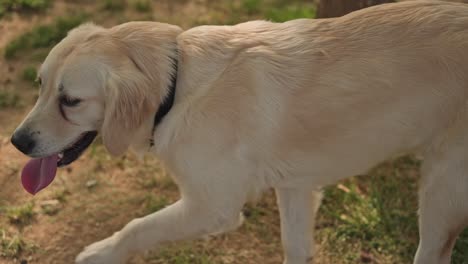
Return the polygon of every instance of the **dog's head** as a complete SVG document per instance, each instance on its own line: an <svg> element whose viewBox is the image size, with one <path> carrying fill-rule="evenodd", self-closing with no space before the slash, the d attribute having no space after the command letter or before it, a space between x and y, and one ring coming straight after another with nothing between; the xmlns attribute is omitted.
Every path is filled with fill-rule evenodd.
<svg viewBox="0 0 468 264"><path fill-rule="evenodd" d="M153 22L131 22L107 29L90 24L83 25L71 31L68 36L53 48L39 70L38 79L40 86L39 97L34 107L13 134L11 141L21 152L35 159L28 164L23 171L23 183L28 191L37 192L37 188L44 188L53 178L57 166L62 166L72 163L90 145L97 134L101 133L104 145L112 155L122 154L132 142L132 136L142 127L142 123L150 119L167 93L173 69L173 57L176 53L176 37L180 32L179 27Z"/></svg>

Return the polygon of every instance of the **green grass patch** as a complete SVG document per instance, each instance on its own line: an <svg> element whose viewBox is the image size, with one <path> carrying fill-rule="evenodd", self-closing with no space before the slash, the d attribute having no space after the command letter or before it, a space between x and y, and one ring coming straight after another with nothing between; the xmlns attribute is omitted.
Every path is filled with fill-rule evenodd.
<svg viewBox="0 0 468 264"><path fill-rule="evenodd" d="M38 62L42 63L46 58L49 52L49 49L47 48L42 48L44 49L40 49L34 50L29 58L34 62Z"/></svg>
<svg viewBox="0 0 468 264"><path fill-rule="evenodd" d="M457 264L468 264L468 228L462 232L462 233L458 238L458 239L455 245L452 257L452 263Z"/></svg>
<svg viewBox="0 0 468 264"><path fill-rule="evenodd" d="M251 20L260 19L264 19L276 22L283 22L300 18L315 18L316 12L316 8L312 1L291 1L269 0L262 1L260 0L243 0L239 2L232 2L228 7L224 7L225 12L212 17L212 21L200 21L200 23L210 23L231 25ZM226 13L230 14L227 16L224 14Z"/></svg>
<svg viewBox="0 0 468 264"><path fill-rule="evenodd" d="M266 216L268 214L267 209L261 206L257 205L247 204L248 205L244 206L243 213L247 221L254 223L258 223L262 217Z"/></svg>
<svg viewBox="0 0 468 264"><path fill-rule="evenodd" d="M102 9L113 12L123 11L125 9L126 5L126 1L124 0L105 0L103 1L102 2Z"/></svg>
<svg viewBox="0 0 468 264"><path fill-rule="evenodd" d="M19 256L22 252L31 253L37 248L33 245L28 243L19 235L13 235L8 234L4 229L0 229L0 257L15 258Z"/></svg>
<svg viewBox="0 0 468 264"><path fill-rule="evenodd" d="M300 3L296 3L278 7L274 7L269 10L265 12L266 19L276 22L283 22L295 19L304 18L315 18L316 14L316 8L312 3L308 4Z"/></svg>
<svg viewBox="0 0 468 264"><path fill-rule="evenodd" d="M279 222L276 222L278 218L279 214L276 208L276 202L275 195L272 190L271 192L265 193L265 197L261 199L254 202L250 202L245 205L242 211L245 220L242 225L239 229L240 232L252 235L261 241L261 243L270 244L276 243L280 238L279 234L275 233L271 225L276 225L276 227L279 227Z"/></svg>
<svg viewBox="0 0 468 264"><path fill-rule="evenodd" d="M157 177L153 176L149 176L151 177L144 177L140 180L137 182L141 185L140 186L146 189L153 189L158 187L159 186L159 182Z"/></svg>
<svg viewBox="0 0 468 264"><path fill-rule="evenodd" d="M149 214L160 210L167 206L169 203L168 199L167 198L163 196L159 197L155 197L154 195L148 195L145 199L145 212Z"/></svg>
<svg viewBox="0 0 468 264"><path fill-rule="evenodd" d="M67 200L67 196L71 195L70 194L70 191L68 189L64 188L63 189L57 190L54 192L53 197L55 199L62 203L65 203Z"/></svg>
<svg viewBox="0 0 468 264"><path fill-rule="evenodd" d="M49 7L50 6L52 1L48 0L0 0L0 18L1 18L6 14L10 12L17 12L38 11L42 11Z"/></svg>
<svg viewBox="0 0 468 264"><path fill-rule="evenodd" d="M34 208L34 204L32 203L28 203L23 205L14 207L7 207L3 210L10 223L21 226L24 225L31 223L35 215Z"/></svg>
<svg viewBox="0 0 468 264"><path fill-rule="evenodd" d="M131 3L132 7L137 11L142 13L151 12L152 8L152 1L150 0L133 0Z"/></svg>
<svg viewBox="0 0 468 264"><path fill-rule="evenodd" d="M36 67L32 66L28 66L23 70L22 75L22 79L25 81L33 83L36 81L37 76L37 72Z"/></svg>
<svg viewBox="0 0 468 264"><path fill-rule="evenodd" d="M158 253L157 256L150 257L151 263L162 264L210 264L215 263L210 260L210 256L202 250L196 250L192 248L187 246L188 247L179 247L176 249L165 249Z"/></svg>
<svg viewBox="0 0 468 264"><path fill-rule="evenodd" d="M166 175L167 176L160 177L158 185L158 187L162 189L163 190L178 190L178 186L176 184L172 179L170 176Z"/></svg>
<svg viewBox="0 0 468 264"><path fill-rule="evenodd" d="M54 20L54 22L50 24L34 27L31 31L27 32L8 43L4 51L4 55L5 59L11 59L17 57L18 54L32 49L43 48L48 48L56 44L67 35L68 31L79 25L85 21L87 15L82 14L78 15L73 15L66 17L60 17Z"/></svg>
<svg viewBox="0 0 468 264"><path fill-rule="evenodd" d="M15 93L0 90L0 109L15 107L19 105L20 99L19 95Z"/></svg>
<svg viewBox="0 0 468 264"><path fill-rule="evenodd" d="M416 213L417 205L417 189L416 185L417 177L414 176L419 168L419 162L413 158L404 157L391 162L387 163L373 170L366 177L355 177L345 181L336 187L326 188L323 204L320 210L321 216L321 225L326 227L320 230L319 235L329 246L331 254L337 254L341 258L353 263L359 262L363 254L368 254L372 256L390 256L395 263L410 263L416 251L418 239L417 217Z"/></svg>
<svg viewBox="0 0 468 264"><path fill-rule="evenodd" d="M262 1L260 0L243 0L242 3L241 8L242 6L243 11L248 12L246 13L250 15L260 13L262 9Z"/></svg>

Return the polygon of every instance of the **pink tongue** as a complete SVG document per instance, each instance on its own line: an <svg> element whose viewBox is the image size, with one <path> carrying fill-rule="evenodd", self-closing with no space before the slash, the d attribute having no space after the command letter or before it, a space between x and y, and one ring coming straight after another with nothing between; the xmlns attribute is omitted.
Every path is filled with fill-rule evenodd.
<svg viewBox="0 0 468 264"><path fill-rule="evenodd" d="M25 190L34 195L49 185L53 180L56 174L57 166L58 155L53 155L48 157L44 158L33 159L29 161L23 169L22 173L21 178L22 183Z"/></svg>

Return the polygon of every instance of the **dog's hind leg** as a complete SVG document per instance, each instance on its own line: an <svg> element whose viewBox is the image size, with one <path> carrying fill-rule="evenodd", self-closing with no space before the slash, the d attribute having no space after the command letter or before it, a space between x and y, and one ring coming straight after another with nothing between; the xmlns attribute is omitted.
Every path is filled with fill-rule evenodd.
<svg viewBox="0 0 468 264"><path fill-rule="evenodd" d="M414 264L450 264L452 249L459 234L468 222L468 205L467 207L468 196L468 130L465 124L452 128L444 138L437 142L426 156L422 169L422 177L420 187L419 208L419 219L420 243L416 255Z"/></svg>
<svg viewBox="0 0 468 264"><path fill-rule="evenodd" d="M315 226L315 216L320 204L322 195L320 191L309 189L276 188L276 192L280 214L281 222L281 232L285 258L284 264L307 264L312 263L314 252L314 242L313 233Z"/></svg>

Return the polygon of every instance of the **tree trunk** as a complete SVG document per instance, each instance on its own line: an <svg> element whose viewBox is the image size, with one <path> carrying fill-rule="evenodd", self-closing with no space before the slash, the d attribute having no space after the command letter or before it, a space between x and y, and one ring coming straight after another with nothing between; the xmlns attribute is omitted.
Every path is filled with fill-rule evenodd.
<svg viewBox="0 0 468 264"><path fill-rule="evenodd" d="M374 5L378 5L379 4L395 2L394 0L320 0L318 7L317 14L317 18L324 18L337 17L342 16L353 11L357 10Z"/></svg>

